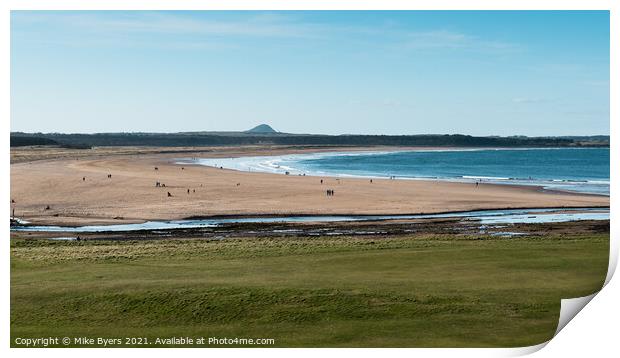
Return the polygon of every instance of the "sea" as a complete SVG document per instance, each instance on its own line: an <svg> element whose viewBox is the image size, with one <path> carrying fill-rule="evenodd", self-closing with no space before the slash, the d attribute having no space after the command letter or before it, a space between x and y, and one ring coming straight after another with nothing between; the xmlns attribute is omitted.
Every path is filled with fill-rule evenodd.
<svg viewBox="0 0 620 358"><path fill-rule="evenodd" d="M396 180L436 180L447 181L539 186L547 189L610 196L610 148L486 148L484 149L434 149L395 151L333 152L232 158L183 158L176 162L184 164L194 164L253 172L278 173L288 175L300 175L342 177L389 178Z"/></svg>

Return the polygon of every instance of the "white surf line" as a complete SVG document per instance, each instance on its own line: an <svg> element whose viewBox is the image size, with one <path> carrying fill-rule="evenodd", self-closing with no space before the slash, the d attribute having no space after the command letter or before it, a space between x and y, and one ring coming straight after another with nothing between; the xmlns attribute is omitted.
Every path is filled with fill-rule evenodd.
<svg viewBox="0 0 620 358"><path fill-rule="evenodd" d="M543 150L574 149L578 148L446 148L448 149L396 150L378 151L374 150L349 152L348 151L290 154L271 156L255 156L216 158L183 158L175 159L175 164L192 165L200 165L248 172L259 172L275 174L304 175L319 177L353 178L372 179L386 179L392 177L401 180L427 180L466 183L474 183L478 181L489 184L532 186L537 186L547 190L556 190L568 192L609 196L609 180L534 179L472 175L464 175L457 177L390 175L341 173L297 168L290 164L304 160L321 159L328 157L357 156L404 153L413 152L455 152L501 150ZM579 184L587 185L580 188Z"/></svg>

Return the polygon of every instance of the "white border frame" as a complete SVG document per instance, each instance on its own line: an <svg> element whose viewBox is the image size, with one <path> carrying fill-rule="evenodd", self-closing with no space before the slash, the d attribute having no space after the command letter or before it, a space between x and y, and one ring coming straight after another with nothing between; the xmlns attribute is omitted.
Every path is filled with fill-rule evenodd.
<svg viewBox="0 0 620 358"><path fill-rule="evenodd" d="M618 45L620 41L619 30L618 1L608 0L438 0L399 1L395 0L372 1L366 0L289 0L230 0L226 1L168 0L4 0L0 2L0 39L2 79L0 93L1 137L3 148L4 173L10 173L9 139L10 127L10 10L139 10L143 9L158 10L371 10L610 10L611 33L610 40L610 99L618 98ZM611 218L610 263L606 286L565 329L547 344L515 349L361 349L351 350L321 349L320 354L331 356L350 354L368 357L378 354L389 354L397 356L407 356L416 355L438 357L451 356L468 357L511 356L529 354L545 347L536 355L549 357L600 354L617 351L616 334L620 297L620 286L617 279L610 282L617 265L619 242L616 207L618 201L611 195ZM165 349L147 350L135 349L116 349L113 353L123 355L148 354L157 357L167 356L171 353L195 356L213 355L222 356L247 354L263 357L283 357L292 354L303 357L312 357L320 351L309 349L298 349L293 352L286 349L256 349L249 351L237 348L229 349L185 349L181 351ZM9 329L10 323L10 253L8 249L9 220L3 222L2 230L5 246L2 255L0 311L4 319L0 327L1 338L0 349L14 356L27 356L44 353L40 350L22 349L9 349L10 341ZM55 349L44 351L46 355L67 357L85 355L106 356L111 353L104 349L96 349L86 352L82 349ZM611 192L616 186L620 172L618 147L611 146ZM610 124L611 141L615 143L618 138L618 124L611 119L618 118L618 103L610 102ZM3 187L2 201L8 203L10 195L10 175L3 175L1 179ZM3 210L5 218L9 216L9 204Z"/></svg>

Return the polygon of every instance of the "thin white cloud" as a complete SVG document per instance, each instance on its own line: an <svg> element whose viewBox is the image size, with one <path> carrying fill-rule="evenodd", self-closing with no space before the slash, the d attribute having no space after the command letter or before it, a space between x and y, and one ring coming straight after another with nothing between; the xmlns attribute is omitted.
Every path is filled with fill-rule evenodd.
<svg viewBox="0 0 620 358"><path fill-rule="evenodd" d="M458 32L442 30L432 31L410 33L406 35L405 40L401 45L407 48L416 50L421 49L439 49L458 50L456 49L483 51L504 52L514 52L522 50L522 46L512 43L484 39L477 36Z"/></svg>
<svg viewBox="0 0 620 358"><path fill-rule="evenodd" d="M199 18L171 12L146 12L126 13L113 17L108 14L79 12L73 13L36 12L18 14L18 21L27 21L31 23L44 23L54 26L67 26L95 32L140 34L145 33L181 35L249 36L254 37L313 37L324 30L323 26L307 23L296 23L287 21L281 16L269 16L265 14L260 14L241 20L214 20Z"/></svg>
<svg viewBox="0 0 620 358"><path fill-rule="evenodd" d="M527 103L538 103L545 102L549 101L547 99L539 98L538 98L518 97L517 98L513 98L512 101L514 103L520 103L518 104Z"/></svg>
<svg viewBox="0 0 620 358"><path fill-rule="evenodd" d="M110 38L121 42L128 41L127 37L137 37L148 34L162 35L161 41L190 41L186 38L193 35L200 40L193 39L186 48L217 48L221 46L212 41L227 41L229 37L311 39L328 41L336 38L344 43L372 43L382 47L398 50L448 50L481 51L492 53L503 53L519 51L523 48L517 44L491 40L460 32L441 30L411 31L392 23L382 26L329 24L308 22L287 14L267 12L257 12L241 18L227 17L209 18L193 16L183 12L155 12L151 11L121 12L112 15L108 12L22 12L18 11L13 13L12 24L42 23L53 28L68 28L78 37L84 33L97 35L102 38ZM199 42L211 42L203 45ZM164 39L167 35L172 38Z"/></svg>
<svg viewBox="0 0 620 358"><path fill-rule="evenodd" d="M400 100L392 98L385 98L380 100L362 100L356 99L348 100L345 104L352 106L357 106L378 107L413 107L408 102L404 102Z"/></svg>
<svg viewBox="0 0 620 358"><path fill-rule="evenodd" d="M402 102L398 100L392 99L385 99L380 103L384 106L393 107L397 107L402 105Z"/></svg>
<svg viewBox="0 0 620 358"><path fill-rule="evenodd" d="M584 81L583 84L587 86L600 87L609 87L610 85L610 81L608 80L591 80L589 81Z"/></svg>
<svg viewBox="0 0 620 358"><path fill-rule="evenodd" d="M406 41L406 46L413 49L440 48L461 48L467 46L470 41L470 37L464 34L446 31L430 31L428 32L421 32L408 34Z"/></svg>

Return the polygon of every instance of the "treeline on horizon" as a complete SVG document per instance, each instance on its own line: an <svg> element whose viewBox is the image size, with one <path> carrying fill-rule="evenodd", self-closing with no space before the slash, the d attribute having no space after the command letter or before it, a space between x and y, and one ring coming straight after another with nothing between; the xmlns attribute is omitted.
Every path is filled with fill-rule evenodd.
<svg viewBox="0 0 620 358"><path fill-rule="evenodd" d="M222 134L206 133L106 133L84 134L34 133L12 132L10 139L11 147L43 145L55 145L70 148L89 148L97 146L162 146L167 147L186 146L190 147L199 146L265 145L285 145L360 146L378 145L383 146L448 146L471 147L560 147L583 146L609 146L609 136L569 137L526 137L522 136L506 137L481 137L457 134L449 135L305 135L281 133L265 134L243 133L244 132Z"/></svg>

